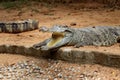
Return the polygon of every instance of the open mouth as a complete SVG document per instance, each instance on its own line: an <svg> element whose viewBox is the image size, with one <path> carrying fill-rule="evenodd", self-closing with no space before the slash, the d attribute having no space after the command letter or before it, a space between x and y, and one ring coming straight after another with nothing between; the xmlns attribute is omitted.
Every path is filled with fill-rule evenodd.
<svg viewBox="0 0 120 80"><path fill-rule="evenodd" d="M53 47L54 46L61 41L64 37L65 33L55 32L53 32L52 34L52 38L51 41L46 45L49 47Z"/></svg>

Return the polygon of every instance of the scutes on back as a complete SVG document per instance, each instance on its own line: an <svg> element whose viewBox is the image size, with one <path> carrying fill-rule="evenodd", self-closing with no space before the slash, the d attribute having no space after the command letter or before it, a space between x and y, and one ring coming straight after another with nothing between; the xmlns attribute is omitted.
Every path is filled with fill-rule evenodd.
<svg viewBox="0 0 120 80"><path fill-rule="evenodd" d="M28 20L20 21L16 21L4 22L0 22L0 32L13 33L17 33L27 31L33 30L38 28L38 26L39 22L37 20L33 20L29 19Z"/></svg>

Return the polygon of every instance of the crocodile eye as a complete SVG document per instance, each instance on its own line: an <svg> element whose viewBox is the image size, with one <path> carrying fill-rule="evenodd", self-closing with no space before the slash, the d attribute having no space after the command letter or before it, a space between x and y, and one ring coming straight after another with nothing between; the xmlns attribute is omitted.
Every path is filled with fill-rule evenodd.
<svg viewBox="0 0 120 80"><path fill-rule="evenodd" d="M71 30L65 30L65 32L71 33Z"/></svg>

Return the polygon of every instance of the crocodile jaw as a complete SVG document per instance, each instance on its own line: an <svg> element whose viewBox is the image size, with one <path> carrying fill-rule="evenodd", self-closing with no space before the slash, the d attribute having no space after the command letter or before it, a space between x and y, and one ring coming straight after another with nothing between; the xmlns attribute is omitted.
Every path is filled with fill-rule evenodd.
<svg viewBox="0 0 120 80"><path fill-rule="evenodd" d="M65 35L65 33L55 32L53 32L52 36L52 40L51 38L50 42L47 43L48 48L49 47L53 47L57 44L61 42Z"/></svg>

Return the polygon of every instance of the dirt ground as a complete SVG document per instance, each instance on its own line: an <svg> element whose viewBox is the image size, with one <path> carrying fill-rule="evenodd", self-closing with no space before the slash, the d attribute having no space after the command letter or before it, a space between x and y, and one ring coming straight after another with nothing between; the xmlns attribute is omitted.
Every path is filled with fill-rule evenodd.
<svg viewBox="0 0 120 80"><path fill-rule="evenodd" d="M100 8L96 9L92 9L88 8L81 9L81 6L84 4L72 4L67 6L62 5L56 6L44 6L40 4L39 5L37 4L36 6L27 8L18 9L10 10L0 9L0 21L11 21L18 20L31 19L35 19L39 20L39 27L42 26L52 27L52 25L59 24L64 25L68 25L72 27L77 27L77 28L89 26L116 26L120 25L120 10L113 10ZM32 31L15 34L3 33L0 33L0 45L3 44L10 44L23 45L27 45L31 46L36 43L40 42L49 37L50 37L51 34L49 33L44 33L37 31L39 30L36 30ZM75 68L81 67L81 70L84 69L83 72L95 70L93 69L99 69L102 78L104 76L106 77L98 80L119 80L120 78L120 77L115 77L120 73L119 69L116 69L105 67L98 65L87 65L87 67L84 67L84 65L80 65L72 63L63 63L66 66L61 66L62 68L72 66ZM35 59L35 58L12 54L0 54L0 65L8 65L19 62L19 61L28 60L41 61L41 59ZM97 48L98 49L101 50L108 49L108 51L120 53L120 44L116 44L111 47L106 48L106 47ZM103 6L98 4L90 5L92 4L87 4L87 6L92 7L101 6ZM43 58L42 62L48 63ZM90 48L92 47L86 47L84 49ZM95 48L93 47L91 48L96 50L97 49ZM61 61L60 64L62 64L62 63ZM75 74L77 74L76 72ZM85 78L84 80L86 80ZM90 69L92 70L89 70Z"/></svg>

